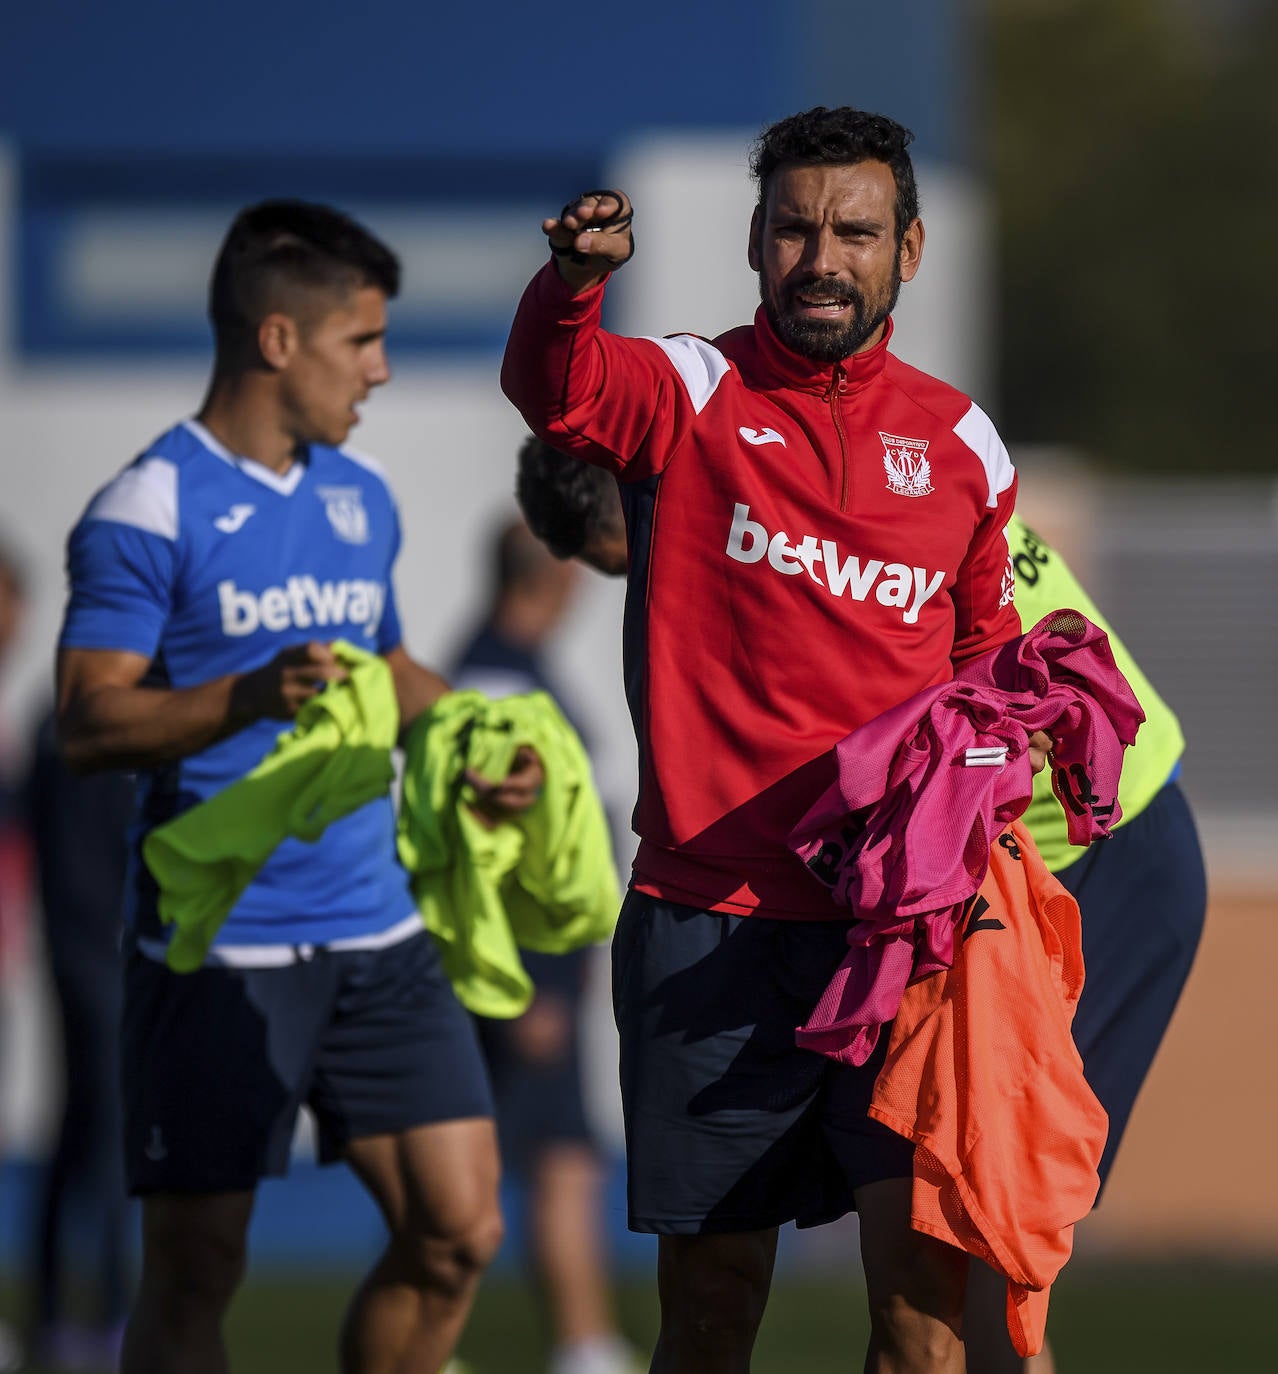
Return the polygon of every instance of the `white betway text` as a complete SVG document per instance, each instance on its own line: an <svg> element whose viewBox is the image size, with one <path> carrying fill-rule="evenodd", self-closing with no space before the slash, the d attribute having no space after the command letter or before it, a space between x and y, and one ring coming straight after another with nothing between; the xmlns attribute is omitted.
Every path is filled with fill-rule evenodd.
<svg viewBox="0 0 1278 1374"><path fill-rule="evenodd" d="M835 596L850 595L853 600L865 601L872 592L881 604L899 609L905 624L916 624L920 608L937 592L944 580L944 571L931 572L923 568L875 559L863 561L853 554L843 557L835 541L807 535L795 544L784 530L770 535L762 523L749 518L749 505L736 502L726 550L729 557L744 564L758 563L766 557L769 566L782 575L792 576L802 572Z"/></svg>
<svg viewBox="0 0 1278 1374"><path fill-rule="evenodd" d="M261 629L277 632L292 628L362 626L364 635L371 638L376 634L385 604L385 589L380 583L363 579L318 582L310 575L289 577L284 586L269 586L260 593L239 589L233 579L217 583L223 633L234 637L247 636Z"/></svg>

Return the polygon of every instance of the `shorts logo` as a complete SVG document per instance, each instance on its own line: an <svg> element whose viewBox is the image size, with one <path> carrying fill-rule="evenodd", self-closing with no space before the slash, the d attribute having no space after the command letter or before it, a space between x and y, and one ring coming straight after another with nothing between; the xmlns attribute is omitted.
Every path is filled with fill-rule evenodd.
<svg viewBox="0 0 1278 1374"><path fill-rule="evenodd" d="M939 590L945 579L944 570L931 572L921 567L876 559L862 559L851 553L845 558L835 541L808 535L793 544L785 530L770 534L762 523L749 518L749 505L736 503L725 552L732 560L749 565L765 560L775 572L789 577L802 573L837 598L846 594L861 603L873 596L881 605L898 608L904 624L916 624L921 607Z"/></svg>
<svg viewBox="0 0 1278 1374"><path fill-rule="evenodd" d="M902 437L881 432L879 436L884 445L884 463L888 489L896 494L911 497L920 497L931 493L934 489L930 481L930 464L926 458L929 441Z"/></svg>
<svg viewBox="0 0 1278 1374"><path fill-rule="evenodd" d="M150 1129L150 1134L143 1151L146 1158L154 1162L160 1162L168 1157L168 1151L163 1139L161 1128L157 1125L153 1125Z"/></svg>
<svg viewBox="0 0 1278 1374"><path fill-rule="evenodd" d="M325 486L317 488L319 496L324 500L326 513L334 532L341 541L361 546L369 541L369 526L367 513L362 504L362 490L358 487L339 487Z"/></svg>

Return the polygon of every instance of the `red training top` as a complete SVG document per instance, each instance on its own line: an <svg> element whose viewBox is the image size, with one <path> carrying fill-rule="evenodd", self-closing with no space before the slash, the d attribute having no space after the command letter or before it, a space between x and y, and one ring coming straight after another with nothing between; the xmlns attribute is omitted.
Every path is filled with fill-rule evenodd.
<svg viewBox="0 0 1278 1374"><path fill-rule="evenodd" d="M502 387L540 438L618 475L627 519L630 561L625 631L625 681L640 750L635 887L656 897L720 911L800 919L847 919L785 844L791 828L837 776L833 746L853 729L1019 633L1005 526L1013 507L1017 479L990 419L961 392L902 363L882 343L835 365L813 363L785 348L759 310L754 322L709 342L689 334L648 340L619 337L600 329L602 285L574 297L551 261L531 282L516 314L502 371Z"/></svg>

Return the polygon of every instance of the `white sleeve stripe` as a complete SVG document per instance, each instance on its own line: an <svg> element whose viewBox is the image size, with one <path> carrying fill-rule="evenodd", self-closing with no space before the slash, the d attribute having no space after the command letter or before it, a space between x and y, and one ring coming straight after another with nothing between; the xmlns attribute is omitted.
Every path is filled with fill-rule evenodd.
<svg viewBox="0 0 1278 1374"><path fill-rule="evenodd" d="M363 451L344 446L338 450L344 456L379 480L386 493L398 517L400 511L399 499L391 485L387 471L379 460Z"/></svg>
<svg viewBox="0 0 1278 1374"><path fill-rule="evenodd" d="M954 427L955 435L973 451L980 460L987 476L988 489L987 506L991 508L997 506L999 495L1010 487L1014 478L1014 468L1007 451L990 419L974 402L968 411Z"/></svg>
<svg viewBox="0 0 1278 1374"><path fill-rule="evenodd" d="M177 468L170 460L155 456L142 459L123 471L94 498L86 513L86 519L110 521L131 526L176 541L178 534Z"/></svg>
<svg viewBox="0 0 1278 1374"><path fill-rule="evenodd" d="M678 335L671 338L649 337L647 341L653 342L665 353L683 381L695 411L699 415L714 393L723 377L729 371L729 364L720 351L706 341L691 335Z"/></svg>

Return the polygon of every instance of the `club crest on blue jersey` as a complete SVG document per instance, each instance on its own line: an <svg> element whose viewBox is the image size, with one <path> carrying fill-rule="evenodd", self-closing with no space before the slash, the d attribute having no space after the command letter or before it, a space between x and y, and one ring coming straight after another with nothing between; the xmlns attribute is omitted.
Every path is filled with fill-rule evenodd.
<svg viewBox="0 0 1278 1374"><path fill-rule="evenodd" d="M344 542L355 545L362 545L369 541L369 525L367 513L362 501L362 490L358 487L319 486L315 489L324 502L327 516L336 536Z"/></svg>

